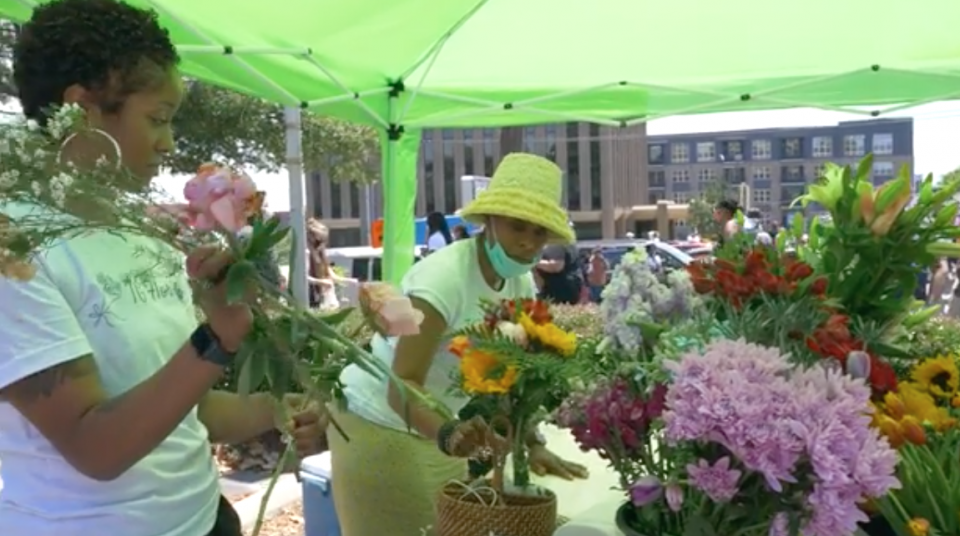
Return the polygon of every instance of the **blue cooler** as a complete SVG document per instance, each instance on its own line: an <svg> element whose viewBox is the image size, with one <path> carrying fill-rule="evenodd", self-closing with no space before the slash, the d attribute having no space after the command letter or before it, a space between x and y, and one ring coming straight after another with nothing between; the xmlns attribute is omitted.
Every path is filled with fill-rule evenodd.
<svg viewBox="0 0 960 536"><path fill-rule="evenodd" d="M334 505L332 493L331 456L330 451L317 455L308 457L302 460L300 474L303 492L303 514L305 529L305 536L340 536L340 529Z"/></svg>

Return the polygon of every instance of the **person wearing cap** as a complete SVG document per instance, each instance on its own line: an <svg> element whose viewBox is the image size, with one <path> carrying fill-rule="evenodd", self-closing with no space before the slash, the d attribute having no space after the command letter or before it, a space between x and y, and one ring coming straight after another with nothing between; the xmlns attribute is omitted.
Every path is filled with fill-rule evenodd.
<svg viewBox="0 0 960 536"><path fill-rule="evenodd" d="M422 390L457 415L469 400L449 394L452 372L458 368L458 358L448 351L450 333L483 320L482 302L535 297L532 271L547 243L570 244L576 240L561 203L561 171L554 163L535 155L516 153L503 158L487 188L459 213L470 224L482 225L484 230L470 239L453 242L415 264L402 280L401 290L424 315L419 334L389 339L376 334L371 343L372 353L392 367L393 371L413 389ZM341 375L348 409L330 408L334 418L350 440L346 440L333 426L327 430L332 460L332 489L342 536L417 535L435 522L435 495L449 480L465 478L468 472L467 458L494 437L481 418L447 422L435 411L402 397L388 380L375 378L352 364ZM530 435L531 467L535 472L569 478L586 477L584 467L562 460L548 450L539 433Z"/></svg>

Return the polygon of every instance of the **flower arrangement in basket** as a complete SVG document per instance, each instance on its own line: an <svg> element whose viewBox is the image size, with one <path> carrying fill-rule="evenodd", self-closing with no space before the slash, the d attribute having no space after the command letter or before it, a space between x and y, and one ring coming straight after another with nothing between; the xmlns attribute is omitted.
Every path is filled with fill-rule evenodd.
<svg viewBox="0 0 960 536"><path fill-rule="evenodd" d="M556 528L557 509L556 496L551 492L531 484L526 440L541 413L554 410L567 395L571 379L578 376L577 337L554 325L547 302L529 299L486 304L484 321L460 331L451 341L451 350L460 360L455 380L457 391L480 402L482 416L505 441L501 444L491 444L475 457L492 459L492 478L466 483L450 483L440 491L437 503L437 530L439 536L486 536L491 533L519 536L551 536ZM507 455L512 455L513 480L509 483L504 475Z"/></svg>
<svg viewBox="0 0 960 536"><path fill-rule="evenodd" d="M901 382L897 393L889 393L878 404L873 423L899 451L900 457L897 474L902 484L901 488L875 501L874 505L894 533L900 536L943 536L960 533L960 420L960 373L955 356L940 356L919 361L909 372L909 380Z"/></svg>
<svg viewBox="0 0 960 536"><path fill-rule="evenodd" d="M626 535L705 536L750 536L771 535L842 536L856 533L858 522L867 519L860 509L862 501L883 495L898 483L893 473L897 454L870 424L870 390L863 381L826 367L796 367L779 350L737 341L718 341L708 344L704 352L688 352L676 360L664 360L664 380L640 377L610 379L563 404L558 421L571 429L583 449L598 451L618 472L629 500L618 511L617 524Z"/></svg>

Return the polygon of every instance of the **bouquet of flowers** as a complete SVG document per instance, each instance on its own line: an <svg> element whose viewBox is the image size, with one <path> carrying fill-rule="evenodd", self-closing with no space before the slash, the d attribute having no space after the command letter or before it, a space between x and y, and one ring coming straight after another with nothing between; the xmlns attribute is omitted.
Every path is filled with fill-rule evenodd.
<svg viewBox="0 0 960 536"><path fill-rule="evenodd" d="M630 356L637 356L643 352L650 353L656 340L665 326L687 319L701 303L694 291L689 275L683 271L671 271L661 278L649 266L646 253L639 248L625 254L613 274L610 282L604 290L600 307L605 326L607 346L611 349Z"/></svg>
<svg viewBox="0 0 960 536"><path fill-rule="evenodd" d="M441 536L465 536L490 533L551 535L556 527L556 497L548 491L531 485L526 438L542 413L556 409L569 393L571 381L579 375L580 365L577 356L577 337L553 324L548 303L539 300L523 299L484 304L484 321L461 330L451 340L450 351L459 357L459 367L455 375L456 392L472 398L474 412L482 416L505 440L507 447L490 445L475 456L494 460L492 481L481 480L472 484L450 484L442 490L438 504L438 531ZM512 455L513 483L508 485L503 481L507 454ZM484 510L475 510L478 503Z"/></svg>
<svg viewBox="0 0 960 536"><path fill-rule="evenodd" d="M889 362L880 358L881 354L891 350L891 346L885 343L885 332L873 323L846 315L843 303L829 296L829 278L816 272L810 264L771 248L757 245L739 257L720 257L708 262L697 262L688 267L696 291L708 299L709 308L708 321L718 320L725 338L732 339L742 338L749 342L778 348L795 363L809 365L825 359L845 369L848 355L856 350L866 352L871 361L870 383L879 396L896 388L896 376Z"/></svg>
<svg viewBox="0 0 960 536"><path fill-rule="evenodd" d="M960 244L954 243L960 234L955 222L959 206L954 196L960 189L960 181L947 182L936 192L930 175L921 184L917 197L912 195L912 176L905 165L896 177L875 189L872 180L872 155L867 155L855 169L828 163L822 178L797 200L802 204L817 203L829 212L829 224L822 224L818 218L812 221L807 231L808 243L799 249L799 255L827 280L827 295L843 303L847 315L872 320L883 326L902 321L911 312L918 268L932 265L937 257L960 257ZM802 233L803 220L795 220L793 234Z"/></svg>
<svg viewBox="0 0 960 536"><path fill-rule="evenodd" d="M943 356L921 360L910 371L908 381L901 382L897 393L889 393L878 404L873 423L899 452L901 460L896 471L903 487L875 501L875 505L895 533L900 536L960 534L960 517L957 513L960 497L960 430L958 423L960 403L960 373L955 356Z"/></svg>

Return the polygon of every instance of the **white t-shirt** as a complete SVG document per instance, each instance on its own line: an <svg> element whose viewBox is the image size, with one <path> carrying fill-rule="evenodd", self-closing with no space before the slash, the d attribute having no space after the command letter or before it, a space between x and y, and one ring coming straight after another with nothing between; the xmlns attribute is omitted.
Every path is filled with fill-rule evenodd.
<svg viewBox="0 0 960 536"><path fill-rule="evenodd" d="M428 237L427 242L427 251L433 252L438 250L448 245L448 243L445 237L442 233L438 232L434 232Z"/></svg>
<svg viewBox="0 0 960 536"><path fill-rule="evenodd" d="M532 273L507 280L500 291L492 290L484 280L479 267L476 239L457 241L420 261L411 268L402 281L401 290L406 295L418 298L432 305L445 320L451 332L481 321L483 317L481 301L535 297ZM354 364L344 370L340 378L345 386L345 393L350 411L372 422L405 432L409 428L387 402L388 382L375 379ZM458 367L459 359L447 350L450 337L445 336L428 372L424 386L429 394L455 412L459 411L469 399L448 394L451 383L451 373ZM392 366L397 339L374 336L372 343L373 355Z"/></svg>
<svg viewBox="0 0 960 536"><path fill-rule="evenodd" d="M183 273L182 257L167 255L165 266L158 266L162 244L142 237L123 238L101 232L55 245L38 259L38 274L27 284L0 278L0 389L38 371L89 354L95 356L106 392L119 395L160 369L188 338L196 324L189 286ZM98 482L77 472L30 423L9 404L0 402L0 533L4 536L58 536L79 535L152 536L203 536L215 523L220 491L206 431L194 409L154 451L114 481Z"/></svg>

